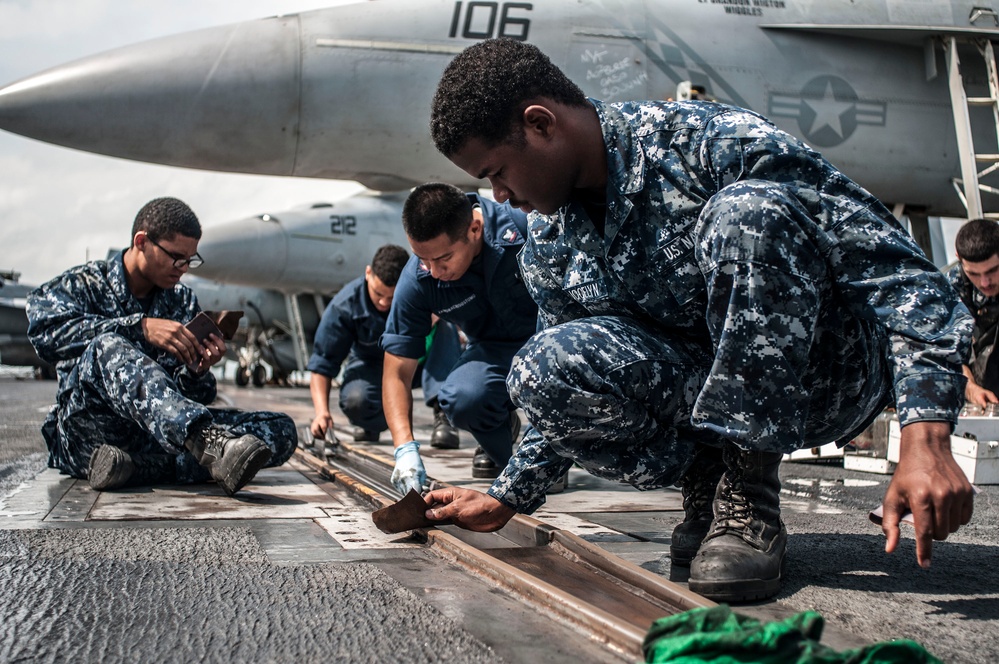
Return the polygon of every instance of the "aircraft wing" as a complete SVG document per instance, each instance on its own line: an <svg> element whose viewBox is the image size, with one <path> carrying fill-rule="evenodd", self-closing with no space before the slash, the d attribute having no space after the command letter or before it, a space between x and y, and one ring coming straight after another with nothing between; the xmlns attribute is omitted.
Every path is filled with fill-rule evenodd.
<svg viewBox="0 0 999 664"><path fill-rule="evenodd" d="M951 36L964 39L979 38L999 41L999 27L981 27L977 26L961 27L950 25L943 26L871 24L866 25L858 24L792 23L794 24L761 24L760 28L765 30L815 33L915 46L922 46L927 39L947 36Z"/></svg>

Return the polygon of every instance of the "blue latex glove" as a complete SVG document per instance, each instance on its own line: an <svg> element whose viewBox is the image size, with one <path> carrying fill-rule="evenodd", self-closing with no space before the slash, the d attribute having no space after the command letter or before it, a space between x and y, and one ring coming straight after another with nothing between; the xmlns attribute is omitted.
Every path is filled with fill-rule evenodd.
<svg viewBox="0 0 999 664"><path fill-rule="evenodd" d="M396 460L395 467L391 476L391 480L395 487L405 496L411 488L421 494L427 482L426 471L418 450L420 446L417 441L410 441L396 448L394 454Z"/></svg>

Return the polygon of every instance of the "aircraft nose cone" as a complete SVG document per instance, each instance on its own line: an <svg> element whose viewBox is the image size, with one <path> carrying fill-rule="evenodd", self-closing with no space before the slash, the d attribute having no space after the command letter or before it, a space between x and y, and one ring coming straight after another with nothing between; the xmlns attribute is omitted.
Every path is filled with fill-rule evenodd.
<svg viewBox="0 0 999 664"><path fill-rule="evenodd" d="M197 250L206 262L195 271L197 277L217 280L234 284L244 284L262 287L277 286L285 273L288 259L287 234L278 220L267 215L205 227Z"/></svg>
<svg viewBox="0 0 999 664"><path fill-rule="evenodd" d="M0 128L46 142L135 160L215 170L289 175L293 171L299 126L300 52L298 16L287 16L247 22L177 35L109 51L37 74L0 89Z"/></svg>

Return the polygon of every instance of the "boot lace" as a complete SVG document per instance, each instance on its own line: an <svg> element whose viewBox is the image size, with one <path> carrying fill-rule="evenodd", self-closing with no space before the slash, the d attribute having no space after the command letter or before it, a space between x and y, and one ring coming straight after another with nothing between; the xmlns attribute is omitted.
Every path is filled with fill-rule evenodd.
<svg viewBox="0 0 999 664"><path fill-rule="evenodd" d="M717 485L718 477L711 477L707 475L700 475L693 477L688 476L683 479L681 486L683 497L683 506L688 515L705 514L710 520L712 511L711 504Z"/></svg>
<svg viewBox="0 0 999 664"><path fill-rule="evenodd" d="M210 455L218 460L223 457L225 443L234 437L221 427L210 425L202 431L202 438L204 442L205 454Z"/></svg>

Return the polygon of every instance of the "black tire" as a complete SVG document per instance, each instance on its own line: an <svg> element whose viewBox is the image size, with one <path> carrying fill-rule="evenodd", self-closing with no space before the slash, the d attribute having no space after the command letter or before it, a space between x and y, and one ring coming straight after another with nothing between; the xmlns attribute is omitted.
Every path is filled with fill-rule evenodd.
<svg viewBox="0 0 999 664"><path fill-rule="evenodd" d="M266 369L261 365L257 365L253 367L252 374L252 380L255 387L263 387L266 382Z"/></svg>
<svg viewBox="0 0 999 664"><path fill-rule="evenodd" d="M250 378L250 374L248 368L243 366L239 366L236 372L235 377L235 382L237 386L244 387L248 385Z"/></svg>

